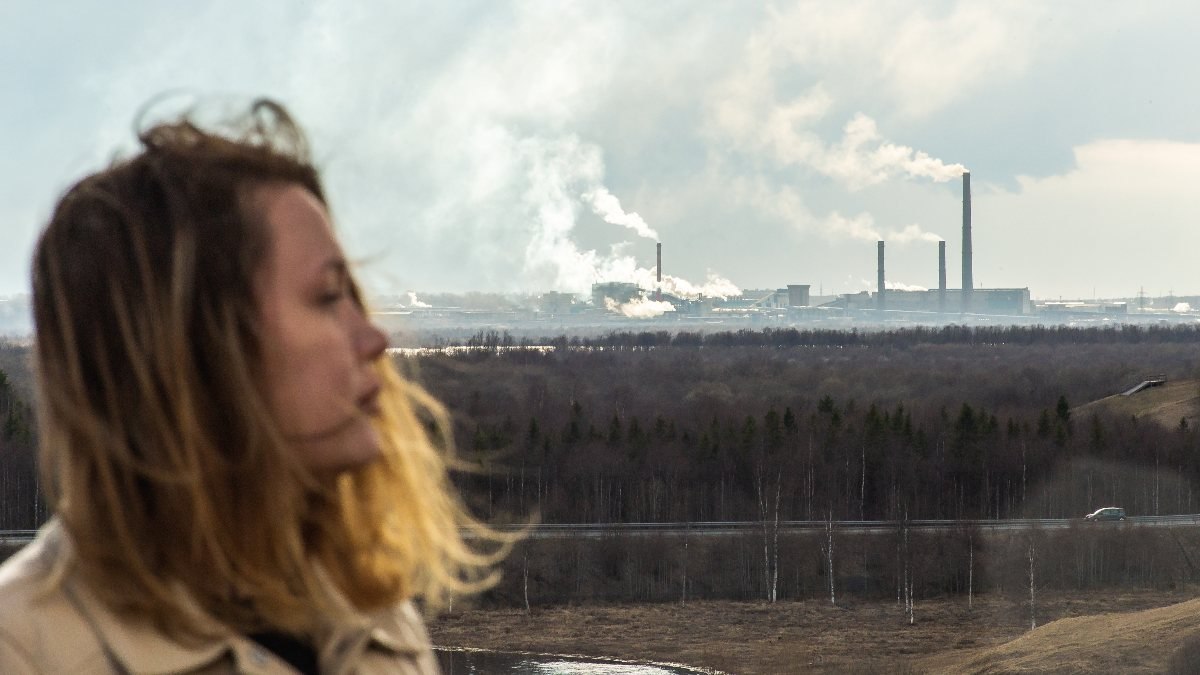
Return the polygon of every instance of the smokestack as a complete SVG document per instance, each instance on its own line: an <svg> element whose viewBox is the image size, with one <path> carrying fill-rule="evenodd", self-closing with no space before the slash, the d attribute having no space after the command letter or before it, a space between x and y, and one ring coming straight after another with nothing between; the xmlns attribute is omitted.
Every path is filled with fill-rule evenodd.
<svg viewBox="0 0 1200 675"><path fill-rule="evenodd" d="M877 258L878 256L877 273L878 288L877 299L877 305L879 310L885 309L885 256L884 252L885 246L885 241L877 241Z"/></svg>
<svg viewBox="0 0 1200 675"><path fill-rule="evenodd" d="M655 299L657 302L662 300L661 290L662 276L662 244L660 242L656 244L657 250L656 275L657 286L656 284Z"/></svg>
<svg viewBox="0 0 1200 675"><path fill-rule="evenodd" d="M962 311L969 311L973 283L972 252L971 212L970 173L965 171L962 175L963 197L962 196L963 213L962 236Z"/></svg>
<svg viewBox="0 0 1200 675"><path fill-rule="evenodd" d="M946 242L943 240L938 242L938 273L939 285L938 300L939 312L944 312L945 308L945 299L947 283L946 262Z"/></svg>

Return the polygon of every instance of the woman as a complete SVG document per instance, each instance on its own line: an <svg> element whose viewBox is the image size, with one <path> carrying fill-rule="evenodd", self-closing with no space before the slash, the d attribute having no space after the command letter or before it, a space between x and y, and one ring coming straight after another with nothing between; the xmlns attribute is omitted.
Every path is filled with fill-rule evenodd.
<svg viewBox="0 0 1200 675"><path fill-rule="evenodd" d="M496 554L483 554L460 538L460 530L475 528L478 541L504 543L465 514L448 480L444 412L423 390L399 377L385 356L386 338L368 319L357 287L330 226L323 191L302 133L279 104L262 101L220 133L203 130L187 118L142 132L140 153L78 183L61 199L35 250L33 274L42 481L54 515L32 544L0 568L0 672L142 673L429 673L438 670L412 599L436 606L451 594L476 590L491 582Z"/></svg>

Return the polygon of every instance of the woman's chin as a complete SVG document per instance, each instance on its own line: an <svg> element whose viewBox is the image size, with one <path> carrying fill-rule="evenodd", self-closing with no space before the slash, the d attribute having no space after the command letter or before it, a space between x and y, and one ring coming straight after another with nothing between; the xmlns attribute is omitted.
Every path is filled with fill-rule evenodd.
<svg viewBox="0 0 1200 675"><path fill-rule="evenodd" d="M365 420L337 438L324 441L315 447L306 447L307 464L314 473L334 476L368 466L382 457L382 439L373 425Z"/></svg>

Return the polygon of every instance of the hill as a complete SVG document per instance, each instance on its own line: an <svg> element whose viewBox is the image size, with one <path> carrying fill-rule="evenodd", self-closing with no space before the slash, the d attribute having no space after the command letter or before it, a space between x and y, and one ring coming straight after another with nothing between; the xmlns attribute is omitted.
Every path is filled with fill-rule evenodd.
<svg viewBox="0 0 1200 675"><path fill-rule="evenodd" d="M1186 420L1188 426L1193 428L1200 423L1200 379L1181 379L1167 382L1163 385L1144 389L1128 396L1116 394L1079 406L1071 411L1075 419L1084 419L1094 414L1111 414L1124 417L1132 416L1157 422L1168 428L1179 427L1181 419Z"/></svg>
<svg viewBox="0 0 1200 675"><path fill-rule="evenodd" d="M1170 606L1128 613L1113 613L1065 618L1046 624L1002 645L931 657L918 662L916 671L935 673L1006 673L1195 672L1200 635L1200 598Z"/></svg>

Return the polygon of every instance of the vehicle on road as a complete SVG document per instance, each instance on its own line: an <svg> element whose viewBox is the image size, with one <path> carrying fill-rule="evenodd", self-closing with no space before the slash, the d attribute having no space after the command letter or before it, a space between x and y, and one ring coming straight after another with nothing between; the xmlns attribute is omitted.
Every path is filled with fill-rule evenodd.
<svg viewBox="0 0 1200 675"><path fill-rule="evenodd" d="M1084 516L1085 520L1094 522L1107 521L1125 521L1127 517L1124 509L1117 507L1104 507Z"/></svg>

